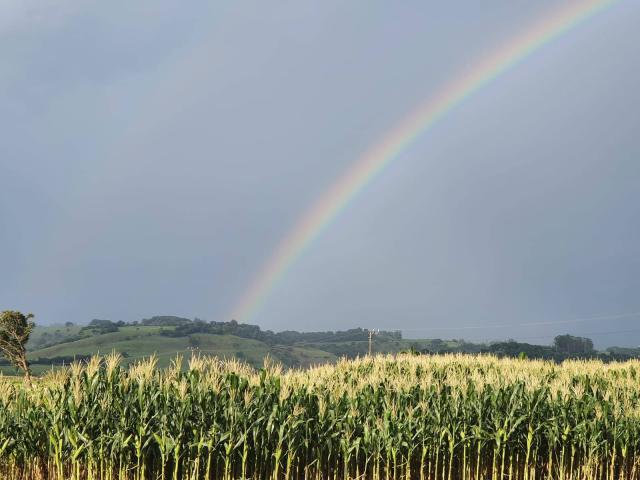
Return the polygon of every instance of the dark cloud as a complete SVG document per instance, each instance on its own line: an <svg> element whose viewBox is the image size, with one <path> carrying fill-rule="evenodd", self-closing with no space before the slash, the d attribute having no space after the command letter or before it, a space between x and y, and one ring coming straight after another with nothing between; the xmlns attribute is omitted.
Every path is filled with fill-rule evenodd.
<svg viewBox="0 0 640 480"><path fill-rule="evenodd" d="M407 113L476 58L509 40L528 24L555 8L557 2L497 2L475 6L352 2L221 4L153 2L68 3L55 12L16 2L3 3L0 90L2 139L0 204L1 306L33 311L41 321L84 321L95 317L131 320L160 312L223 320L261 265L302 212L358 155ZM637 4L622 1L537 52L456 109L407 150L350 205L293 266L252 320L266 328L311 330L360 326L405 328L408 335L484 339L513 337L545 342L556 333L595 333L599 344L640 344L640 333L630 333L640 316L553 325L539 323L639 311L639 141L636 134L639 94Z"/></svg>

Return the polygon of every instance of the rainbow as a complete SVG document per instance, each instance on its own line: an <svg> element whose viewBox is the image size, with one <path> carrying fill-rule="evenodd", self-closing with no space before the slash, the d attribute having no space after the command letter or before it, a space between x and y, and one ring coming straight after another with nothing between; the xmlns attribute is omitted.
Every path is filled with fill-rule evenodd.
<svg viewBox="0 0 640 480"><path fill-rule="evenodd" d="M252 316L294 262L366 185L375 177L418 137L429 129L440 119L470 96L501 75L528 56L551 41L619 0L583 0L558 10L479 62L465 74L455 79L413 111L381 140L364 153L302 216L280 243L268 260L254 278L229 317L244 321Z"/></svg>

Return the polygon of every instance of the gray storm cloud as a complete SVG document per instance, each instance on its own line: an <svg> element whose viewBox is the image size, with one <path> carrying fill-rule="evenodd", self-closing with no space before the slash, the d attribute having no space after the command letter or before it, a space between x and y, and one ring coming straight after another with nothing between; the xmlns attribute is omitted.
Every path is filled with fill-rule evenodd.
<svg viewBox="0 0 640 480"><path fill-rule="evenodd" d="M33 311L41 322L86 321L94 317L131 320L155 314L179 314L220 321L245 290L259 268L302 212L372 143L475 58L499 46L558 5L550 0L527 5L495 0L488 5L432 5L415 1L396 4L353 2L211 3L125 2L0 3L0 90L2 139L0 205L0 306ZM610 317L640 311L640 221L640 141L637 136L640 35L636 27L640 14L638 2L623 1L555 41L458 107L367 187L295 263L251 321L270 329L322 330L361 326L402 328L410 336L486 339L513 337L543 343L559 332L591 334L599 345L640 343L636 316Z"/></svg>

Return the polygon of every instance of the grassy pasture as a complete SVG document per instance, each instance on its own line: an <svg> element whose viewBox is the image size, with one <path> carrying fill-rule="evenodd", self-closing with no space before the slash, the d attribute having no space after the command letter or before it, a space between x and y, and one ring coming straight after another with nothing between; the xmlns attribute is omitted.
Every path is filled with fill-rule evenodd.
<svg viewBox="0 0 640 480"><path fill-rule="evenodd" d="M220 359L239 359L255 367L261 367L265 358L269 356L288 366L306 367L320 363L335 362L338 358L336 354L306 345L280 346L271 346L259 341L230 335L194 334L182 337L172 337L161 335L161 329L170 330L174 327L142 326L121 326L117 332L95 334L90 331L83 338L73 341L64 341L44 348L32 349L28 352L28 358L32 361L39 358L70 357L93 355L105 355L115 351L123 355L122 364L126 366L155 355L158 368L167 368L178 353L189 357L194 350L203 355L214 356ZM46 331L52 336L54 332L63 331L69 335L79 335L80 327L57 327L37 327L34 331L37 340ZM33 364L32 368L34 375L43 375L50 371L59 369L61 365ZM0 372L6 375L14 375L18 373L13 366L0 366Z"/></svg>

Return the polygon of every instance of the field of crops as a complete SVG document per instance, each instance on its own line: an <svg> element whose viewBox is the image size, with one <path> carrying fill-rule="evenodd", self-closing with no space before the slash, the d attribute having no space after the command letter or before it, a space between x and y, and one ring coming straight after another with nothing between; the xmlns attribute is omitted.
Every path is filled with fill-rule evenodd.
<svg viewBox="0 0 640 480"><path fill-rule="evenodd" d="M53 373L30 388L8 378L0 379L0 479L236 479L240 478L383 479L599 479L638 478L640 437L640 362L604 365L596 362L567 362L562 365L533 361L464 356L408 356L367 358L301 371L283 371L271 364L258 372L240 363L193 357L188 368L155 369L153 360L127 369L120 367L117 355Z"/></svg>

